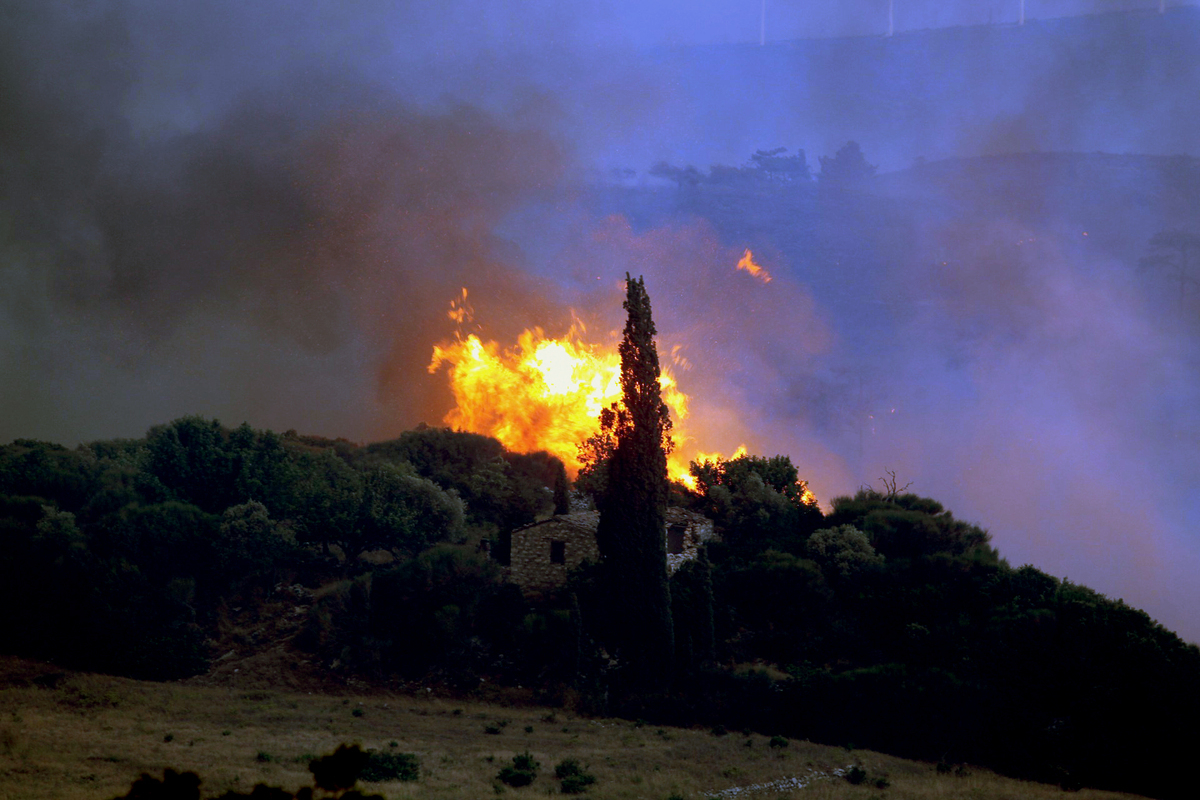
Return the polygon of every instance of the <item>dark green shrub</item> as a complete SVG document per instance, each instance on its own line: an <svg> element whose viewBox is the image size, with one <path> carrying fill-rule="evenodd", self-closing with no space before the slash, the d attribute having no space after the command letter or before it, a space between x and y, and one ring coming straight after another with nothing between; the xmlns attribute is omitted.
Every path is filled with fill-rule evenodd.
<svg viewBox="0 0 1200 800"><path fill-rule="evenodd" d="M527 750L525 753L515 755L512 760L513 764L503 767L497 777L499 781L513 787L519 787L531 784L535 778L540 765Z"/></svg>
<svg viewBox="0 0 1200 800"><path fill-rule="evenodd" d="M787 738L777 735L771 737L768 743L769 747L777 749L787 747L789 743Z"/></svg>
<svg viewBox="0 0 1200 800"><path fill-rule="evenodd" d="M712 727L711 731L712 735L720 737L727 735L728 732L724 725L718 723L718 724Z"/></svg>
<svg viewBox="0 0 1200 800"><path fill-rule="evenodd" d="M881 776L874 779L873 785L878 789L887 789L890 785L890 780L885 777Z"/></svg>
<svg viewBox="0 0 1200 800"><path fill-rule="evenodd" d="M494 735L499 735L502 731L502 726L498 724L494 723L489 723L484 729L485 734Z"/></svg>
<svg viewBox="0 0 1200 800"><path fill-rule="evenodd" d="M556 766L555 771L556 776L562 783L561 792L568 794L578 794L586 791L587 787L597 782L595 776L582 769L576 760L570 759L565 759Z"/></svg>
<svg viewBox="0 0 1200 800"><path fill-rule="evenodd" d="M561 787L562 793L571 794L577 794L585 792L587 787L595 783L596 779L592 774L580 774L566 777L562 780Z"/></svg>
<svg viewBox="0 0 1200 800"><path fill-rule="evenodd" d="M519 769L534 772L540 768L540 762L537 762L527 750L525 753L515 755L513 758L513 766Z"/></svg>
<svg viewBox="0 0 1200 800"><path fill-rule="evenodd" d="M844 775L845 779L852 785L861 785L866 781L867 773L862 767L856 765L849 768Z"/></svg>
<svg viewBox="0 0 1200 800"><path fill-rule="evenodd" d="M419 758L413 753L396 753L372 751L367 751L368 760L360 775L361 780L372 782L395 781L415 781L419 779L420 771Z"/></svg>
<svg viewBox="0 0 1200 800"><path fill-rule="evenodd" d="M352 711L352 716L357 717L355 718L364 716L365 711L361 708L356 707Z"/></svg>

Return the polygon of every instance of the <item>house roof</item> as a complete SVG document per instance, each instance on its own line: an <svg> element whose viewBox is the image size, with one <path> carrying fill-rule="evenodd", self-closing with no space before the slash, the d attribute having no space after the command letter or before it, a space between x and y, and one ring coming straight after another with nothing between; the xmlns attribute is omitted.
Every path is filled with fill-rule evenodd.
<svg viewBox="0 0 1200 800"><path fill-rule="evenodd" d="M556 527L565 526L572 528L582 533L595 533L598 527L600 515L598 511L587 511L553 516L549 519L535 522L513 530L514 534L552 524ZM668 524L680 524L688 526L707 524L711 525L711 521L703 515L683 508L673 506L666 508L665 519Z"/></svg>

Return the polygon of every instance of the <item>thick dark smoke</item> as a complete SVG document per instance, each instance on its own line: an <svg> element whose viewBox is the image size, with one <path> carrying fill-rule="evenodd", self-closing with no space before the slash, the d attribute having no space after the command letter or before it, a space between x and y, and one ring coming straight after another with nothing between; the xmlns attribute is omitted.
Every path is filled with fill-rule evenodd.
<svg viewBox="0 0 1200 800"><path fill-rule="evenodd" d="M23 410L5 414L4 435L64 438L139 433L153 417L193 408L233 421L249 416L261 424L364 437L396 431L430 416L446 402L423 371L432 342L446 334L446 305L465 283L490 298L486 309L499 333L554 316L519 272L521 254L491 232L506 213L556 184L567 160L559 144L519 115L502 117L459 103L420 112L359 74L330 75L327 63L255 85L254 76L183 131L136 131L129 113L144 85L135 77L152 66L137 58L121 13L116 8L95 19L31 11L8 30L2 162L5 176L0 214L5 223L5 409Z"/></svg>
<svg viewBox="0 0 1200 800"><path fill-rule="evenodd" d="M1155 2L1030 0L1024 27L1017 27L1017 3L896 3L896 36L885 40L887 2L769 3L761 49L759 3L583 3L205 2L30 0L0 5L0 442L23 436L69 442L142 434L149 426L189 413L360 440L384 438L422 421L437 423L451 406L443 376L426 373L432 345L452 333L447 304L467 286L480 329L502 343L532 324L561 333L574 310L599 334L620 326L620 281L626 271L646 275L664 352L690 395L701 447L790 453L823 501L877 481L885 470L991 530L1002 554L1126 598L1195 641L1200 631L1188 610L1200 603L1196 441L1200 441L1197 306L1135 268L1157 230L1192 226L1200 209L1196 162L1166 156L1200 152L1196 10L1172 2L1160 20ZM869 205L805 196L764 213L648 177L651 163L740 165L758 148L804 148L811 167L852 138L880 169ZM1005 153L1151 153L1157 161L1025 159L1001 163ZM747 246L774 277L767 285L733 268Z"/></svg>

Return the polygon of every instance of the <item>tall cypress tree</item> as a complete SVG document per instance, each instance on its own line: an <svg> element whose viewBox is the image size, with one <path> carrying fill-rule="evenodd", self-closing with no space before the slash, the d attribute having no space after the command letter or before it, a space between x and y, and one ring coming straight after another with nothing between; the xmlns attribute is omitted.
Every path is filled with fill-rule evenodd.
<svg viewBox="0 0 1200 800"><path fill-rule="evenodd" d="M627 273L627 295L624 305L628 315L620 348L623 403L615 419L615 448L608 462L608 485L601 502L597 541L609 590L610 627L620 659L629 666L633 687L644 689L664 688L669 681L673 650L673 637L670 596L666 563L665 510L668 487L666 455L671 446L669 412L661 397L660 370L650 303L642 278L633 281Z"/></svg>

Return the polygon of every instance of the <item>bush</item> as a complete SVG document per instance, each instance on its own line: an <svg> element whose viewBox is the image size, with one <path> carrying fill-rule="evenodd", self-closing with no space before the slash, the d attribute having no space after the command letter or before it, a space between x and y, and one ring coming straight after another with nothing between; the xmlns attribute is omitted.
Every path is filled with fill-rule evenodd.
<svg viewBox="0 0 1200 800"><path fill-rule="evenodd" d="M852 785L860 785L864 783L867 777L866 771L858 765L856 765L849 768L844 775L845 779Z"/></svg>
<svg viewBox="0 0 1200 800"><path fill-rule="evenodd" d="M512 764L504 767L500 772L497 777L501 782L513 787L520 787L530 785L534 780L540 765L528 751L524 753L515 755L512 760Z"/></svg>
<svg viewBox="0 0 1200 800"><path fill-rule="evenodd" d="M561 792L568 794L578 794L586 791L587 787L597 782L595 776L583 770L574 759L566 759L558 764L555 769L556 776L562 783Z"/></svg>
<svg viewBox="0 0 1200 800"><path fill-rule="evenodd" d="M420 773L419 759L415 754L368 751L368 761L359 776L361 780L372 782L397 781L415 781L419 779Z"/></svg>
<svg viewBox="0 0 1200 800"><path fill-rule="evenodd" d="M769 747L778 749L787 747L789 743L787 738L777 735L771 737L768 743Z"/></svg>
<svg viewBox="0 0 1200 800"><path fill-rule="evenodd" d="M281 788L259 783L248 793L230 791L220 796L224 800L312 800L315 790L323 790L323 797L359 798L357 800L386 800L380 795L368 795L353 789L361 774L365 778L364 767L370 760L370 754L364 753L358 745L348 746L341 744L333 754L310 760L309 769L313 776L313 787L305 787L294 793ZM195 772L180 773L167 768L161 781L145 773L133 783L128 793L113 800L176 800L182 798L199 798L202 780ZM267 756L263 761L278 761L278 758ZM259 756L267 755L260 751Z"/></svg>

